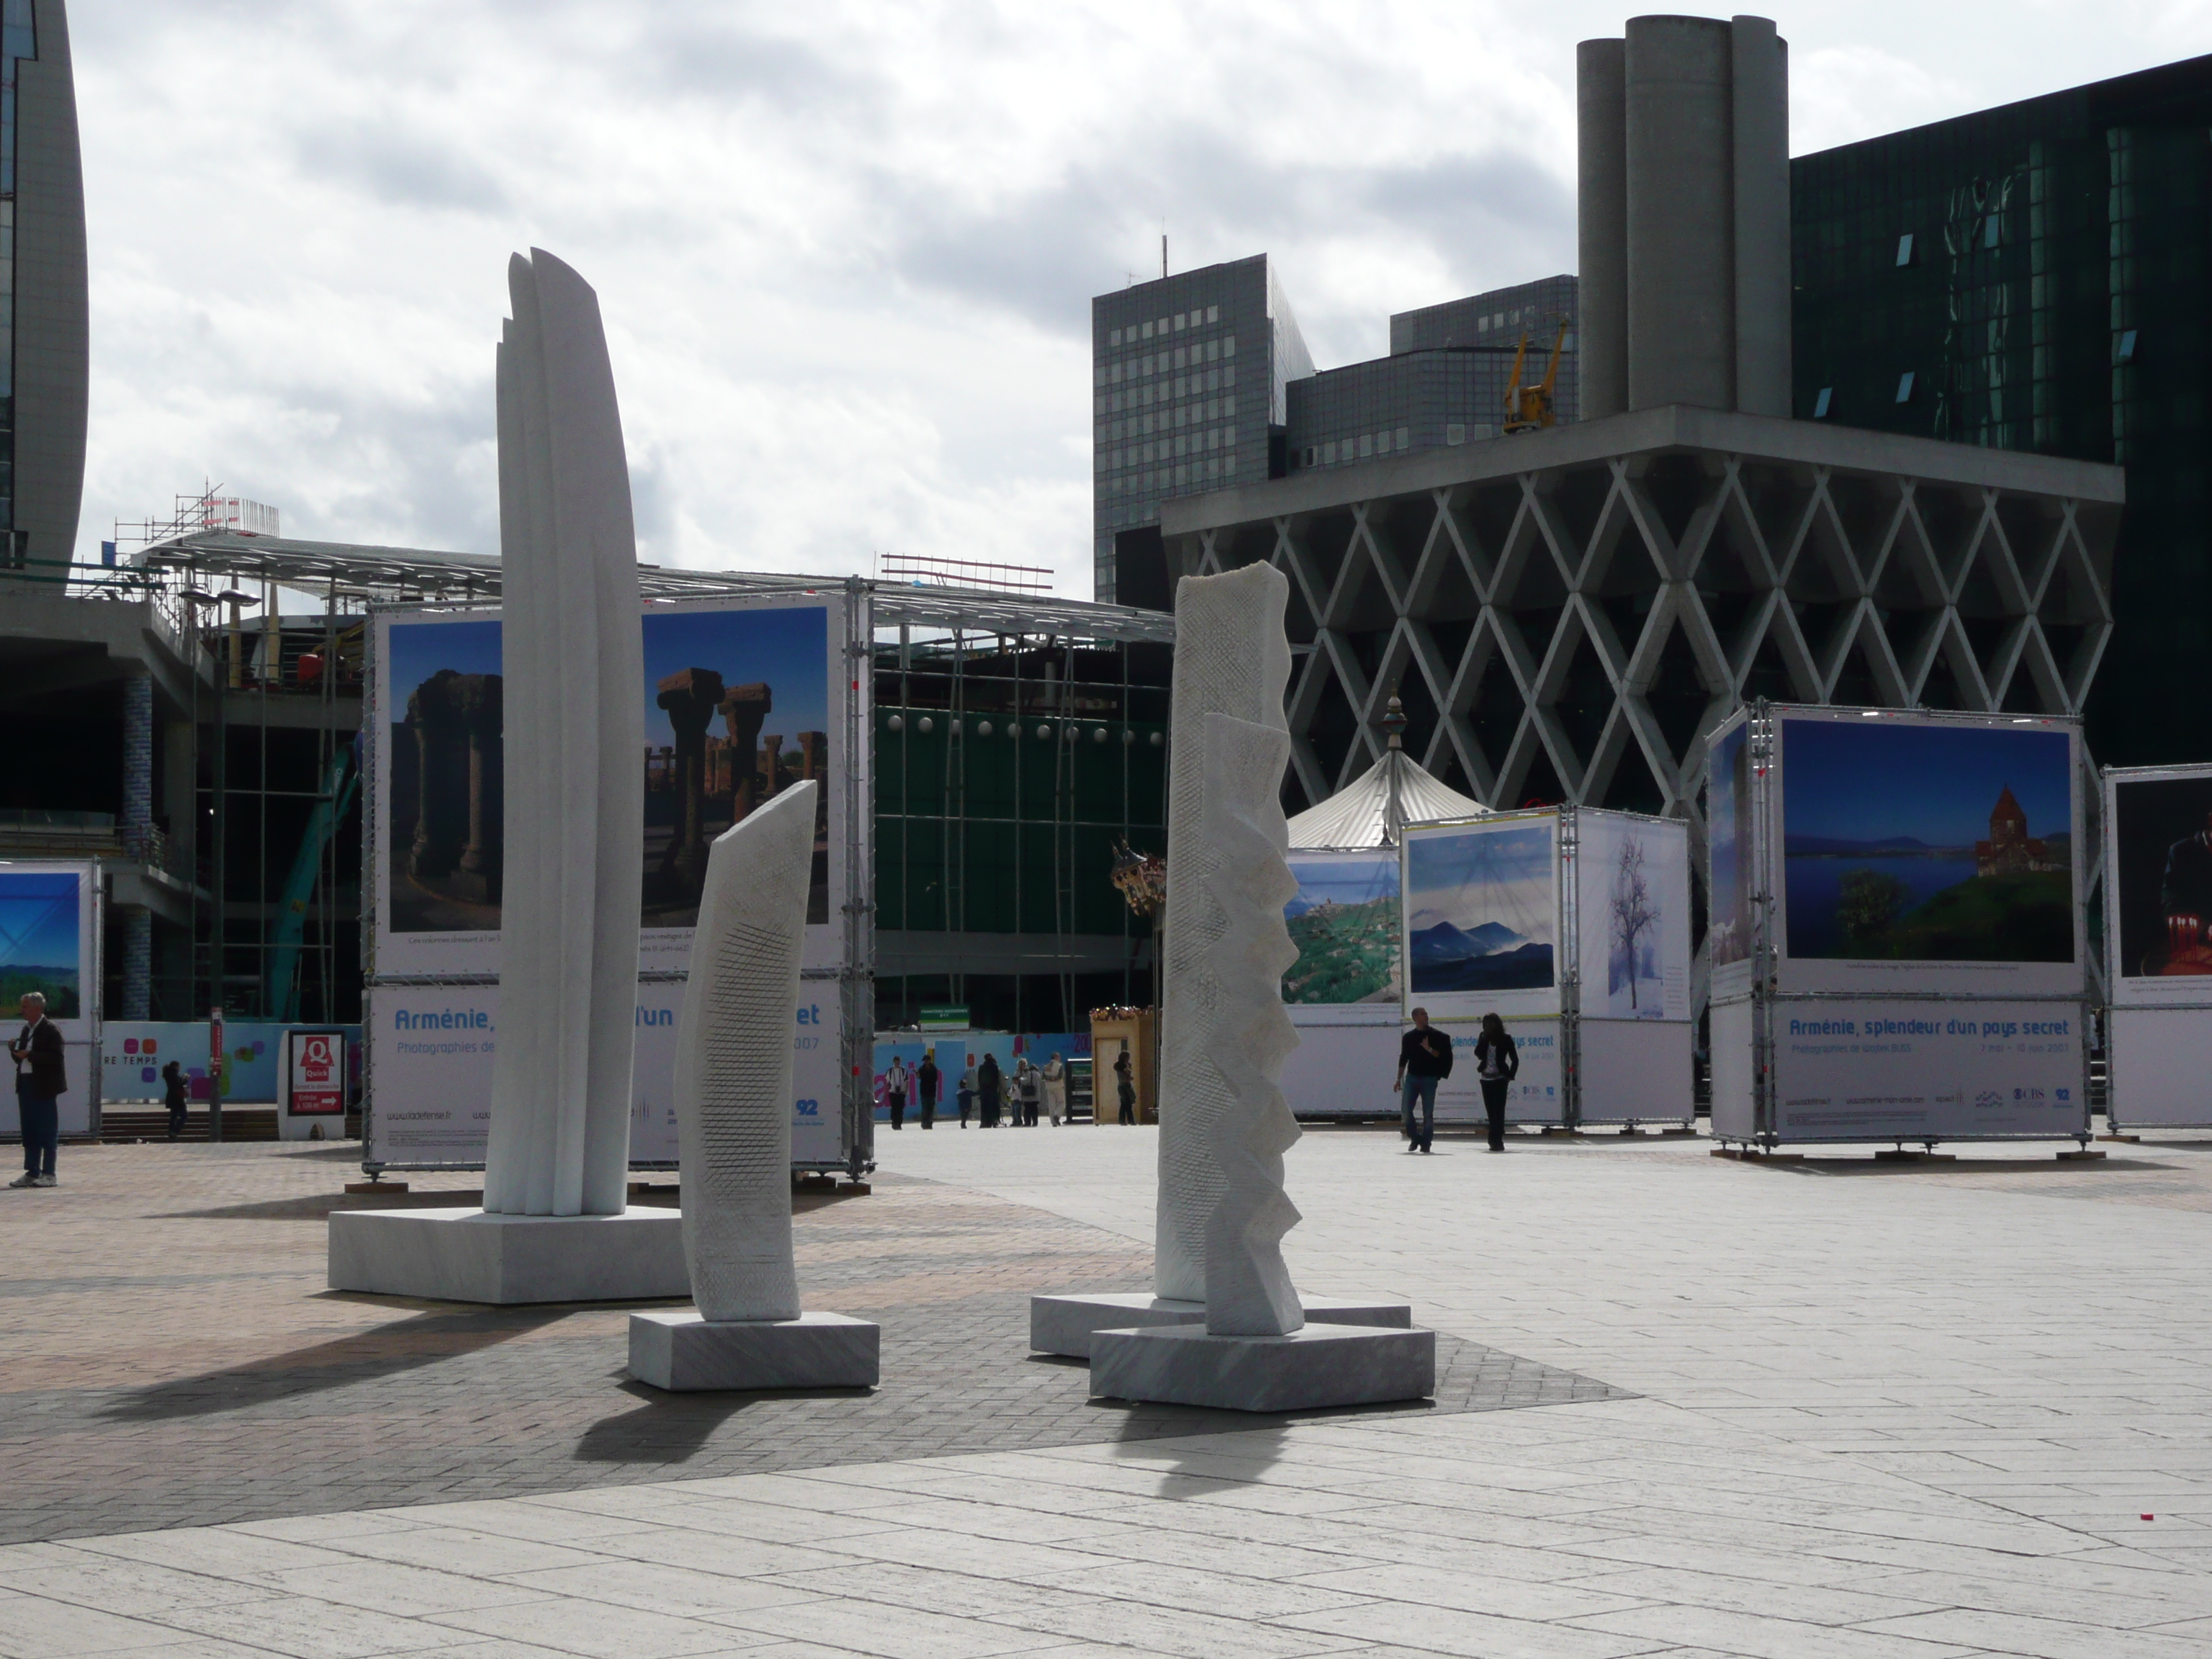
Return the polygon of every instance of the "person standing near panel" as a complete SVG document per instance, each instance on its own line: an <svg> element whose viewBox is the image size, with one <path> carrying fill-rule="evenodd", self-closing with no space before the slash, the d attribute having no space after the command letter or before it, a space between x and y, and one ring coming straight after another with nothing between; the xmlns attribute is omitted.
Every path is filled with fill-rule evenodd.
<svg viewBox="0 0 2212 1659"><path fill-rule="evenodd" d="M1517 1047L1494 1011L1482 1016L1480 1034L1474 1052L1487 1119L1489 1152L1504 1152L1504 1132L1508 1091L1518 1069Z"/></svg>
<svg viewBox="0 0 2212 1659"><path fill-rule="evenodd" d="M1133 1067L1130 1049L1125 1044L1113 1065L1118 1102L1118 1126L1136 1126L1136 1094L1133 1080Z"/></svg>
<svg viewBox="0 0 2212 1659"><path fill-rule="evenodd" d="M894 1131L902 1131L911 1079L902 1060L895 1056L884 1077L885 1101L889 1109L890 1126Z"/></svg>
<svg viewBox="0 0 2212 1659"><path fill-rule="evenodd" d="M963 1072L958 1081L956 1091L960 1126L963 1129L969 1126L970 1115L974 1111L978 1091L978 1085L975 1060L971 1057L967 1060Z"/></svg>
<svg viewBox="0 0 2212 1659"><path fill-rule="evenodd" d="M167 1139L173 1142L180 1139L185 1126L187 1105L187 1083L179 1062L173 1059L162 1068L161 1076L165 1088L165 1103L168 1115Z"/></svg>
<svg viewBox="0 0 2212 1659"><path fill-rule="evenodd" d="M980 1127L1000 1127L1002 1100L1002 1076L995 1055L986 1052L977 1075L981 1113Z"/></svg>
<svg viewBox="0 0 2212 1659"><path fill-rule="evenodd" d="M1036 1067L1025 1056L1018 1060L1015 1080L1018 1102L1017 1121L1025 1127L1036 1127L1038 1121L1041 1074Z"/></svg>
<svg viewBox="0 0 2212 1659"><path fill-rule="evenodd" d="M1440 1080L1449 1074L1453 1064L1449 1036L1431 1026L1426 1009L1416 1007L1412 1011L1413 1030L1403 1034L1395 1086L1401 1092L1402 1133L1408 1143L1407 1152L1429 1153L1432 1146L1436 1093ZM1422 1109L1417 1120L1416 1105Z"/></svg>
<svg viewBox="0 0 2212 1659"><path fill-rule="evenodd" d="M58 1096L66 1091L63 1038L58 1029L46 1016L46 1000L41 993L31 992L21 997L19 1009L25 1024L20 1034L10 1044L9 1052L15 1066L26 1173L9 1184L17 1188L56 1187L55 1170L58 1136Z"/></svg>
<svg viewBox="0 0 2212 1659"><path fill-rule="evenodd" d="M935 1061L933 1048L926 1049L921 1064L915 1073L917 1097L921 1110L921 1127L925 1130L933 1129L941 1084L941 1073Z"/></svg>
<svg viewBox="0 0 2212 1659"><path fill-rule="evenodd" d="M1067 1113L1066 1066L1060 1054L1054 1051L1042 1069L1043 1099L1047 1115L1054 1127L1060 1127Z"/></svg>

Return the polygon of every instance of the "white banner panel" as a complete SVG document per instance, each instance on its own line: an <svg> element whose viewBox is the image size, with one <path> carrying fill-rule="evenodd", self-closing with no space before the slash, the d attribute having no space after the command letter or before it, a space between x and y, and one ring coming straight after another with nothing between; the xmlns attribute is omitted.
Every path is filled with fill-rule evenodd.
<svg viewBox="0 0 2212 1659"><path fill-rule="evenodd" d="M1689 1122L1694 1118L1693 1057L1694 1025L1686 1021L1583 1020L1578 1025L1577 1045L1580 1095L1577 1116L1583 1123L1623 1123Z"/></svg>
<svg viewBox="0 0 2212 1659"><path fill-rule="evenodd" d="M1565 1121L1565 1103L1559 1045L1560 1023L1557 1018L1520 1018L1508 1021L1508 1031L1516 1042L1520 1061L1517 1076L1509 1090L1506 1118L1508 1123L1559 1124ZM1454 1071L1438 1087L1437 1107L1437 1121L1486 1122L1474 1050L1481 1033L1478 1024L1458 1023L1447 1026L1453 1042Z"/></svg>
<svg viewBox="0 0 2212 1659"><path fill-rule="evenodd" d="M2117 1006L2212 1006L2212 766L2116 769L2105 775L2106 919L2112 1002Z"/></svg>
<svg viewBox="0 0 2212 1659"><path fill-rule="evenodd" d="M1300 1045L1285 1060L1280 1085L1293 1114L1303 1118L1341 1115L1371 1116L1399 1110L1400 1097L1392 1085L1401 1039L1394 1009L1388 1025L1357 1024L1300 1025Z"/></svg>
<svg viewBox="0 0 2212 1659"><path fill-rule="evenodd" d="M1560 1006L1559 979L1559 915L1557 816L1548 811L1405 830L1401 837L1404 981L1406 1012L1419 1006L1437 1020L1475 1018L1492 1011L1507 1018L1556 1016Z"/></svg>
<svg viewBox="0 0 2212 1659"><path fill-rule="evenodd" d="M1690 1018L1691 935L1688 825L1683 822L1583 810L1575 815L1577 910L1579 934L1579 1012L1583 1021L1687 1021Z"/></svg>
<svg viewBox="0 0 2212 1659"><path fill-rule="evenodd" d="M2212 1012L2199 1009L2113 1008L2108 1014L2109 1118L2113 1130L2155 1127L2212 1127Z"/></svg>
<svg viewBox="0 0 2212 1659"><path fill-rule="evenodd" d="M1869 1000L1776 1002L1772 1007L1777 1133L1786 1141L2069 1135L2086 1128L2083 1009L2079 1003Z"/></svg>
<svg viewBox="0 0 2212 1659"><path fill-rule="evenodd" d="M375 986L368 989L370 1066L364 1156L380 1164L482 1164L487 1139L499 997L497 987ZM839 1162L837 1018L834 981L804 981L794 1038L793 1162L829 1164ZM634 1164L675 1164L678 1152L672 1096L676 1025L685 987L680 981L641 981L636 1001L630 1160Z"/></svg>
<svg viewBox="0 0 2212 1659"><path fill-rule="evenodd" d="M1711 1004L1709 1014L1711 1051L1711 1127L1716 1138L1749 1140L1756 1130L1753 1054L1754 1005L1748 1000Z"/></svg>
<svg viewBox="0 0 2212 1659"><path fill-rule="evenodd" d="M845 714L849 686L839 659L847 627L843 594L788 592L648 605L642 618L643 653L645 864L641 872L640 971L682 972L687 968L708 842L772 794L804 778L822 788L805 959L807 967L834 967L841 959L845 874ZM503 849L503 694L499 611L375 616L366 728L370 778L365 845L376 977L492 976L498 973Z"/></svg>
<svg viewBox="0 0 2212 1659"><path fill-rule="evenodd" d="M2070 724L2043 719L1918 715L1853 709L1788 709L1776 720L1779 813L1776 921L1781 992L2079 995L2086 982L2083 921L2075 878L2081 824L2076 731Z"/></svg>

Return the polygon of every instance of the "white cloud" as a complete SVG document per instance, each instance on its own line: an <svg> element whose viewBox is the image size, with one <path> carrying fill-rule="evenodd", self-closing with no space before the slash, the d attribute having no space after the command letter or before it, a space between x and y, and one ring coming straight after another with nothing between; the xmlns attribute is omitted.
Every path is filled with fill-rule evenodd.
<svg viewBox="0 0 2212 1659"><path fill-rule="evenodd" d="M1626 9L1587 3L1283 7L1232 3L771 6L688 0L620 7L574 0L331 0L312 6L235 0L227 5L80 4L73 15L94 271L93 416L83 544L208 478L280 507L293 535L490 550L496 543L489 373L510 251L540 244L574 263L600 291L624 408L644 557L678 564L852 572L887 550L1047 564L1068 593L1088 593L1090 514L1089 298L1156 267L1163 219L1176 268L1271 252L1319 362L1332 365L1385 350L1388 313L1572 267L1573 42L1619 27ZM1900 2L1780 7L1796 52L1801 149L2158 61L2212 42L2212 9L2199 3L1902 5Z"/></svg>

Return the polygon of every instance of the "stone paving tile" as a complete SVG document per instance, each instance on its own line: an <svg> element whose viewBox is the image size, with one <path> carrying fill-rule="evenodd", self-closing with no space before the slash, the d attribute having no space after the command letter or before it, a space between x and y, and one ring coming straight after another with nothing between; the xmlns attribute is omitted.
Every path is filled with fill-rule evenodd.
<svg viewBox="0 0 2212 1659"><path fill-rule="evenodd" d="M884 1386L827 1395L663 1396L622 1379L627 1313L620 1309L473 1309L322 1291L324 1217L369 1200L343 1198L331 1150L164 1146L88 1148L74 1156L66 1205L0 1205L0 1242L23 1267L3 1287L11 1316L10 1362L0 1389L0 1452L12 1474L0 1495L0 1541L76 1536L857 1462L1170 1435L1243 1424L1237 1414L1091 1401L1085 1367L1027 1354L1027 1296L1035 1290L1142 1285L1150 1255L1098 1229L942 1185L888 1176L870 1199L811 1202L797 1220L803 1281L816 1301L884 1325ZM1445 1340L1437 1412L1505 1408L1609 1397L1607 1385L1459 1340ZM409 1201L454 1201L459 1176L434 1176ZM149 1263L143 1278L113 1269L119 1260Z"/></svg>

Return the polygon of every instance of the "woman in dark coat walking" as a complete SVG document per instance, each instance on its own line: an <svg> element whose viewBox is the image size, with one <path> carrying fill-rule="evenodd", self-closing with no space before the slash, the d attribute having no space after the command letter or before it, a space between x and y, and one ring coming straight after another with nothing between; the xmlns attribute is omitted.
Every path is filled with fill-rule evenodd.
<svg viewBox="0 0 2212 1659"><path fill-rule="evenodd" d="M1136 1095L1133 1082L1133 1067L1129 1049L1125 1045L1113 1066L1118 1099L1118 1125L1134 1126L1137 1121L1135 1110Z"/></svg>
<svg viewBox="0 0 2212 1659"><path fill-rule="evenodd" d="M165 1102L168 1115L167 1139L172 1141L179 1140L185 1126L187 1102L187 1083L179 1060L172 1060L162 1068L161 1076L165 1087Z"/></svg>
<svg viewBox="0 0 2212 1659"><path fill-rule="evenodd" d="M1474 1051L1488 1121L1488 1149L1494 1152L1503 1152L1505 1109L1510 1087L1518 1071L1517 1047L1506 1030L1499 1016L1493 1012L1486 1013L1481 1018L1481 1032Z"/></svg>

